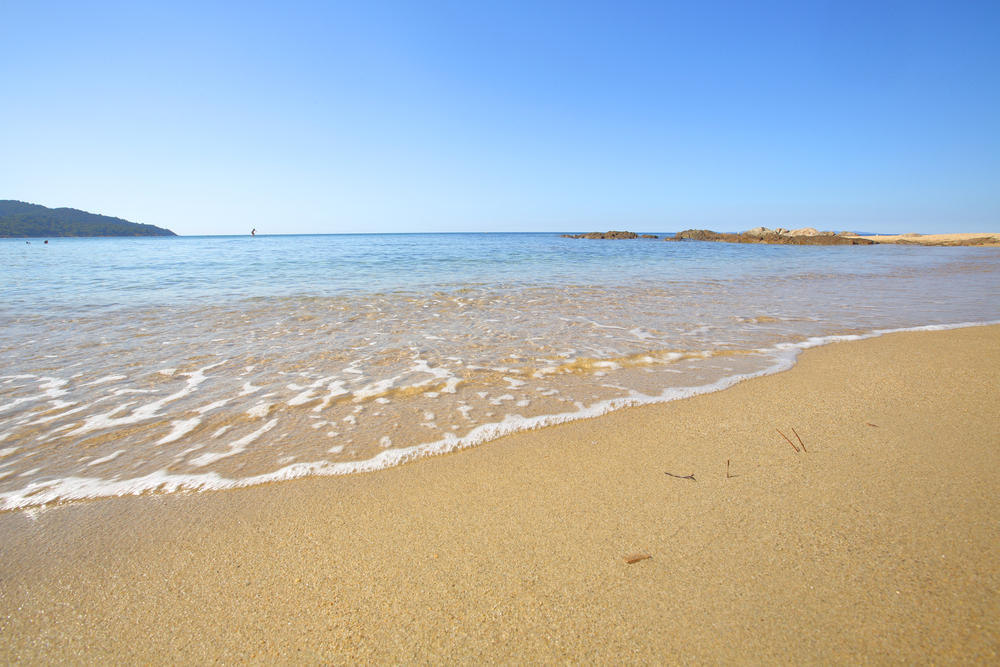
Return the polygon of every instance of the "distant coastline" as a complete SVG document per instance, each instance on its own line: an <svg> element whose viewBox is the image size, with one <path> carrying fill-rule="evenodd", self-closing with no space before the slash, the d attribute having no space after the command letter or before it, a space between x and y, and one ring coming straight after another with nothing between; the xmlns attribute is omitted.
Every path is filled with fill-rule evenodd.
<svg viewBox="0 0 1000 667"><path fill-rule="evenodd" d="M664 241L679 242L684 240L753 244L808 245L867 245L884 244L938 246L1000 246L1000 233L965 233L921 234L913 233L890 235L860 234L853 232L818 231L812 228L789 230L781 228L773 229L759 227L747 231L736 233L727 233L698 229L685 230L664 238ZM608 240L647 239L657 239L652 235L641 235L627 231L609 231L574 234L562 234L563 238Z"/></svg>
<svg viewBox="0 0 1000 667"><path fill-rule="evenodd" d="M137 223L119 218L96 214L72 208L50 208L40 205L13 200L0 200L0 238L82 237L117 237L178 236L171 230L148 224Z"/></svg>

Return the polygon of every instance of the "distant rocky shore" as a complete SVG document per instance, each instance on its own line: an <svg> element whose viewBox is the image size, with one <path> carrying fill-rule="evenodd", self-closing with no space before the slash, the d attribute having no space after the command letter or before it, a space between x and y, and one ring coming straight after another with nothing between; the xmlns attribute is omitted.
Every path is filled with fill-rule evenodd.
<svg viewBox="0 0 1000 667"><path fill-rule="evenodd" d="M752 243L806 245L873 245L874 241L849 232L822 232L812 228L804 228L793 230L778 228L772 230L764 227L758 227L741 233L722 233L705 230L687 230L677 233L674 237L666 240L678 241L685 240L717 241L733 243Z"/></svg>
<svg viewBox="0 0 1000 667"><path fill-rule="evenodd" d="M640 235L633 232L623 231L609 231L604 233L598 232L594 232L579 234L563 234L562 238L583 239L634 239L638 238L649 239L657 239L658 235L652 235L646 234Z"/></svg>
<svg viewBox="0 0 1000 667"><path fill-rule="evenodd" d="M809 227L792 230L782 228L770 229L763 226L739 233L723 233L706 230L692 229L679 232L672 237L664 237L664 241L681 241L688 240L736 243L807 245L860 245L889 244L949 246L1000 246L1000 233L962 233L925 235L913 234L861 236L853 232L820 231ZM578 234L563 234L563 238L584 239L657 239L656 235L642 234L626 231L609 231Z"/></svg>

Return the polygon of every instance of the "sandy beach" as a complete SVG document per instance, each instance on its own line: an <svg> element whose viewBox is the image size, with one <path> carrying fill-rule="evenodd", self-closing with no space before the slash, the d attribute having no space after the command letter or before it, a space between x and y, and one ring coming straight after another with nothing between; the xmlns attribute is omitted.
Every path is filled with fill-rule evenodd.
<svg viewBox="0 0 1000 667"><path fill-rule="evenodd" d="M917 234L873 235L864 237L879 243L890 244L940 246L989 246L993 247L1000 246L1000 233L990 232L982 233L955 233L933 234Z"/></svg>
<svg viewBox="0 0 1000 667"><path fill-rule="evenodd" d="M807 350L793 370L744 382L726 391L509 436L484 446L371 474L302 480L234 491L118 498L0 514L0 661L11 662L516 662L989 663L1000 655L1000 325L938 332L901 333Z"/></svg>

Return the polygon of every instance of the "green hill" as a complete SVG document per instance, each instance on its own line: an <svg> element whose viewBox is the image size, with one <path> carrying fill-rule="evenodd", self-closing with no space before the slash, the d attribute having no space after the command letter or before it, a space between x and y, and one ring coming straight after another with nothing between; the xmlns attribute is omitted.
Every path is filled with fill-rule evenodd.
<svg viewBox="0 0 1000 667"><path fill-rule="evenodd" d="M177 236L173 231L151 225L131 222L123 219L90 213L72 208L49 208L39 205L12 200L0 200L0 237L80 237L103 236Z"/></svg>

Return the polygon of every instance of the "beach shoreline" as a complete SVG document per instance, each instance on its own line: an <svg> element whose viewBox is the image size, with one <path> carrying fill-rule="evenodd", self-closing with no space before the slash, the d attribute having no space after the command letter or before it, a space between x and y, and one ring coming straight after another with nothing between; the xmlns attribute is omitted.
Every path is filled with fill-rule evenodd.
<svg viewBox="0 0 1000 667"><path fill-rule="evenodd" d="M903 234L885 235L873 235L865 237L881 244L915 245L926 246L969 246L992 247L1000 246L1000 233L990 232L978 233Z"/></svg>
<svg viewBox="0 0 1000 667"><path fill-rule="evenodd" d="M719 232L703 229L688 229L664 236L663 241L673 242L687 240L716 242L779 245L829 246L834 245L902 245L964 247L1000 247L1000 233L994 232L964 233L938 233L924 234L918 233L876 234L851 232L820 231L810 227L793 230L781 228L773 229L758 227L744 232ZM562 238L600 240L647 239L658 239L657 235L646 234L624 231L609 231L572 234L561 234Z"/></svg>
<svg viewBox="0 0 1000 667"><path fill-rule="evenodd" d="M0 655L7 661L119 661L288 660L311 661L787 661L991 661L1000 651L1000 582L995 517L999 509L1000 325L904 333L807 349L791 370L745 381L720 392L613 412L601 417L516 433L483 446L372 473L298 480L229 491L116 498L0 514ZM627 564L632 554L651 557Z"/></svg>

